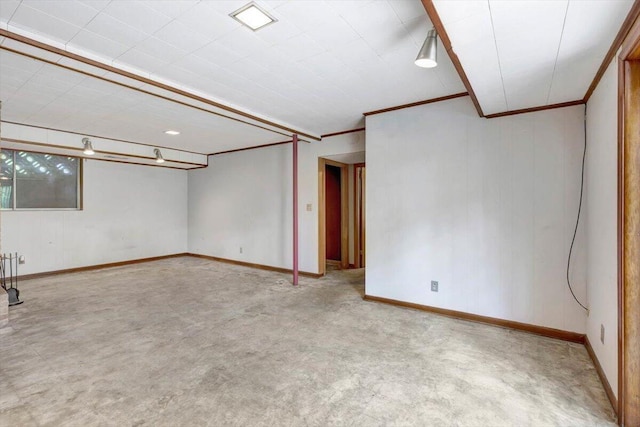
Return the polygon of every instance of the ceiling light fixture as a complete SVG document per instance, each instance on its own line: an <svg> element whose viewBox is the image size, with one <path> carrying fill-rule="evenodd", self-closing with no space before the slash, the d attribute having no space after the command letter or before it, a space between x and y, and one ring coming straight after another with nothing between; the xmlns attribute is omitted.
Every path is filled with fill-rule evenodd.
<svg viewBox="0 0 640 427"><path fill-rule="evenodd" d="M417 57L414 62L417 66L425 68L432 68L437 66L437 34L435 29L431 29L428 33L427 37L420 50Z"/></svg>
<svg viewBox="0 0 640 427"><path fill-rule="evenodd" d="M156 162L159 163L164 163L165 161L159 149L155 148L157 149L154 149L154 153L156 157Z"/></svg>
<svg viewBox="0 0 640 427"><path fill-rule="evenodd" d="M87 155L93 155L96 153L95 152L92 146L90 139L85 137L85 138L82 139L82 142L84 146L83 152Z"/></svg>
<svg viewBox="0 0 640 427"><path fill-rule="evenodd" d="M164 133L168 135L173 135L171 136L179 135L180 133L179 131L173 130L166 130Z"/></svg>
<svg viewBox="0 0 640 427"><path fill-rule="evenodd" d="M253 2L252 2L239 9L229 15L230 16L242 24L255 31L277 21L277 20L270 15Z"/></svg>

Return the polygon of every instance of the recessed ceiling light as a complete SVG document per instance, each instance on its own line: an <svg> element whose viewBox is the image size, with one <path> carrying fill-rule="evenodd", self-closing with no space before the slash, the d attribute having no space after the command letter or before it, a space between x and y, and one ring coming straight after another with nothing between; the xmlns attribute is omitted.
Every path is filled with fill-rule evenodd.
<svg viewBox="0 0 640 427"><path fill-rule="evenodd" d="M172 130L169 130L165 131L165 134L172 135L178 135L181 133L178 131Z"/></svg>
<svg viewBox="0 0 640 427"><path fill-rule="evenodd" d="M258 7L255 3L251 2L234 12L230 14L230 16L249 28L255 31L267 25L277 21L276 19L271 16L265 11Z"/></svg>

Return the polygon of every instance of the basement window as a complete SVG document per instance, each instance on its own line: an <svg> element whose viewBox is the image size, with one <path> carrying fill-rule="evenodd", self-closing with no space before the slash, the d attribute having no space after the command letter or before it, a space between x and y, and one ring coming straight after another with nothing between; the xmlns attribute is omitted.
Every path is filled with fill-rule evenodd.
<svg viewBox="0 0 640 427"><path fill-rule="evenodd" d="M81 180L81 163L79 158L67 156L4 149L0 153L0 207L4 210L80 210Z"/></svg>

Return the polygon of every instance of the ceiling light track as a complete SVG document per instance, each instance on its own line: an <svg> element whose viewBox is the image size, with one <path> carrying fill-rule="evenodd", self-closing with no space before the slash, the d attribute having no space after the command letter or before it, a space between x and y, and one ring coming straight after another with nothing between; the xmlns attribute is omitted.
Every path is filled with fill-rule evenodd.
<svg viewBox="0 0 640 427"><path fill-rule="evenodd" d="M0 120L0 124L7 124L14 125L23 126L51 131L62 132L77 135L85 135L89 138L95 138L102 139L130 144L143 146L150 147L158 147L164 149L173 149L182 152L191 154L202 155L206 155L206 153L202 153L183 149L175 149L170 147L166 147L149 144L133 141L97 135L83 133L60 129L51 128L42 126L32 125L24 123L15 122L3 120Z"/></svg>

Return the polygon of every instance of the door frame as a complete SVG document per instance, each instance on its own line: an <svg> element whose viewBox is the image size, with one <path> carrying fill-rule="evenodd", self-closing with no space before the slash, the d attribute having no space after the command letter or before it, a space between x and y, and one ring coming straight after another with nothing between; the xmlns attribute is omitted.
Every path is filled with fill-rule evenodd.
<svg viewBox="0 0 640 427"><path fill-rule="evenodd" d="M640 266L638 261L640 257L640 106L637 101L640 97L640 18L634 24L622 46L618 60L618 421L621 426L631 426L640 425L640 403L637 398L640 393Z"/></svg>
<svg viewBox="0 0 640 427"><path fill-rule="evenodd" d="M349 242L348 229L349 231L348 216L349 209L348 204L348 164L342 163L320 157L318 159L318 186L319 190L318 205L318 243L318 263L319 273L323 275L326 273L326 209L325 204L326 198L325 169L326 165L339 167L341 171L341 255L340 264L341 268L348 268L349 250L348 246Z"/></svg>
<svg viewBox="0 0 640 427"><path fill-rule="evenodd" d="M353 196L354 218L354 268L361 268L363 267L360 261L360 252L362 252L362 256L364 259L364 245L362 241L366 241L366 237L364 237L364 228L363 231L363 237L361 240L360 231L361 229L358 214L358 169L366 166L365 162L361 163L357 163L353 165ZM364 216L364 210L363 212L363 218Z"/></svg>

